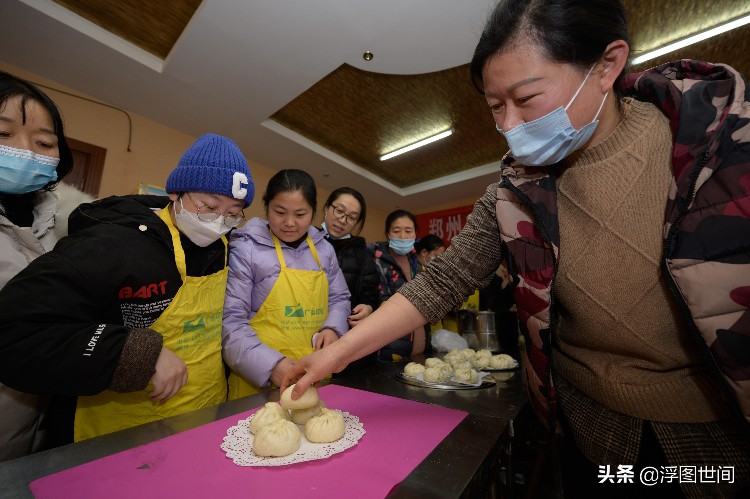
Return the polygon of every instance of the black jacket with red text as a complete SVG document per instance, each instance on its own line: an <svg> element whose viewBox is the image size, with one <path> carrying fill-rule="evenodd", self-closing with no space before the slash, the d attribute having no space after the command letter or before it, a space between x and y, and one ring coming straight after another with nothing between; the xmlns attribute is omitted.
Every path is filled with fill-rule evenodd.
<svg viewBox="0 0 750 499"><path fill-rule="evenodd" d="M0 292L0 382L20 391L71 397L95 394L107 389L123 392L145 389L151 377L162 345L162 335L148 328L169 304L182 284L174 259L172 240L168 229L155 211L168 205L170 199L159 196L121 196L81 205L69 218L69 235L61 240L53 250L39 257L10 281ZM188 275L199 276L212 274L225 266L225 247L220 240L205 248L197 247L181 233L181 243L186 255Z"/></svg>

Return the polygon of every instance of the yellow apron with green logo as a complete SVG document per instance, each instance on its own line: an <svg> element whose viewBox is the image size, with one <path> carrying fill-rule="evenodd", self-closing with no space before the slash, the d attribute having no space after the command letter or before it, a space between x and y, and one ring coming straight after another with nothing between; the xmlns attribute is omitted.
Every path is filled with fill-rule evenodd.
<svg viewBox="0 0 750 499"><path fill-rule="evenodd" d="M225 262L224 269L211 275L200 277L187 276L185 255L180 242L179 232L172 223L168 208L164 208L159 215L169 228L174 248L175 262L183 282L172 301L150 328L160 333L163 337L164 346L179 356L187 365L188 381L173 397L163 403L152 401L148 395L153 389L151 382L146 389L138 392L118 393L108 390L93 396L78 397L75 419L75 441L78 441L197 409L215 405L226 401L227 385L221 353L221 328L223 308L228 270L226 264L226 238L222 237L225 248Z"/></svg>
<svg viewBox="0 0 750 499"><path fill-rule="evenodd" d="M452 311L436 323L430 327L432 332L433 332L439 329L446 329L458 333L458 322L456 312ZM459 308L459 310L470 310L475 312L479 310L479 301L480 297L479 290L475 290L475 292L470 296L467 299Z"/></svg>
<svg viewBox="0 0 750 499"><path fill-rule="evenodd" d="M314 351L312 344L312 336L319 331L324 322L328 312L329 289L327 276L322 269L317 251L310 237L305 238L320 270L316 271L308 270L291 269L286 266L279 240L271 232L280 266L280 273L273 287L255 316L250 321L250 325L257 333L262 342L287 357L297 360ZM271 388L258 388L234 373L231 373L229 379L229 399L232 400L257 393Z"/></svg>

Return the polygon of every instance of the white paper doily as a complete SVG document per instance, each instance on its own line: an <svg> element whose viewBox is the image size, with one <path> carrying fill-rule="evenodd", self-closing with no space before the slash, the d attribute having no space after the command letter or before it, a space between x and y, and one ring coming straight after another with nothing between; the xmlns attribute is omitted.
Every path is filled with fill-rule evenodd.
<svg viewBox="0 0 750 499"><path fill-rule="evenodd" d="M245 419L239 420L238 424L229 428L220 447L235 464L241 466L281 466L308 461L323 459L342 452L354 446L366 432L358 417L352 415L347 412L336 410L341 413L344 418L346 426L345 432L342 438L332 443L312 443L305 437L303 425L297 425L300 429L302 435L300 448L294 453L284 457L261 457L253 453L252 448L254 435L249 432L248 426L255 414Z"/></svg>

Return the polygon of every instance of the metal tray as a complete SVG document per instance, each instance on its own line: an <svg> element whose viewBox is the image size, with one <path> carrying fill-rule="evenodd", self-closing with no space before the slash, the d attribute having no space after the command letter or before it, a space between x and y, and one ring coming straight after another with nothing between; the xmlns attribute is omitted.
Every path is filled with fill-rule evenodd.
<svg viewBox="0 0 750 499"><path fill-rule="evenodd" d="M517 360L515 364L515 365L511 367L508 368L496 369L488 367L481 370L483 371L488 372L509 372L514 371L520 368L520 364Z"/></svg>
<svg viewBox="0 0 750 499"><path fill-rule="evenodd" d="M487 376L484 378L479 386L474 386L447 381L442 383L435 383L425 382L418 379L409 377L404 375L402 371L395 375L395 378L403 383L419 387L446 390L471 390L490 387L496 385L496 382L492 376Z"/></svg>

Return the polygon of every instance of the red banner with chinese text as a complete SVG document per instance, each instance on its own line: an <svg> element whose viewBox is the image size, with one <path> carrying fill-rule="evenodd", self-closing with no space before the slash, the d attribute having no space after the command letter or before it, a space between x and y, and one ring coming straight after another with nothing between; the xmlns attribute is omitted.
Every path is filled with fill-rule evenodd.
<svg viewBox="0 0 750 499"><path fill-rule="evenodd" d="M417 238L423 237L429 234L433 234L441 238L448 247L451 241L460 231L466 222L466 218L473 210L473 205L469 205L451 209L432 212L416 215L418 229L417 234Z"/></svg>

